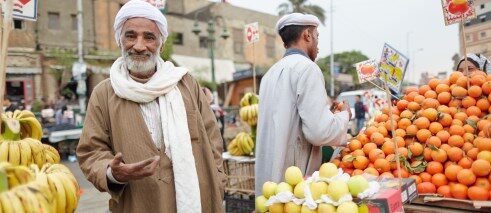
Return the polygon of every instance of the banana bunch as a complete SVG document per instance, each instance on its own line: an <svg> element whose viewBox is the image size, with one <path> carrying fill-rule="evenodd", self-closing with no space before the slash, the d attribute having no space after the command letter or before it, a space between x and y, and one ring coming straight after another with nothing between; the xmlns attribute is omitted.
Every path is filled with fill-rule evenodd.
<svg viewBox="0 0 491 213"><path fill-rule="evenodd" d="M38 165L40 168L45 162L52 163L60 163L60 157L56 149L49 145L43 144L39 141L32 138L25 138L17 141L0 141L0 162L9 162L15 165L21 165L28 166L33 163Z"/></svg>
<svg viewBox="0 0 491 213"><path fill-rule="evenodd" d="M243 107L251 105L258 104L259 100L259 96L253 93L249 92L250 93L246 93L242 98L240 102L240 106Z"/></svg>
<svg viewBox="0 0 491 213"><path fill-rule="evenodd" d="M26 167L22 166L15 166L7 162L1 162L0 165L0 172L2 172L6 174L8 183L8 188L10 189L17 186L29 183L30 182L35 180L35 177L33 172Z"/></svg>
<svg viewBox="0 0 491 213"><path fill-rule="evenodd" d="M37 182L33 182L28 184L19 186L13 189L6 192L0 193L0 205L1 207L0 212L55 212L53 204L53 195L47 186L43 186Z"/></svg>
<svg viewBox="0 0 491 213"><path fill-rule="evenodd" d="M30 167L32 171L36 174L36 180L44 184L49 187L50 192L54 195L53 204L55 211L53 212L74 212L78 204L79 196L79 186L75 178L68 168L61 164L57 164L45 163L41 169L34 165Z"/></svg>
<svg viewBox="0 0 491 213"><path fill-rule="evenodd" d="M19 122L20 126L20 137L21 139L29 137L33 138L40 141L43 135L43 131L40 123L32 112L27 110L15 110L14 112L10 112L10 111L2 114L1 116L2 122L5 122L11 120L16 120Z"/></svg>
<svg viewBox="0 0 491 213"><path fill-rule="evenodd" d="M236 156L241 156L243 155L248 156L252 154L253 154L253 150L255 145L253 140L251 136L247 133L241 132L231 141L227 148L228 151L231 155Z"/></svg>
<svg viewBox="0 0 491 213"><path fill-rule="evenodd" d="M254 104L252 105L241 107L239 113L241 120L245 121L246 122L251 126L255 126L257 124L258 116L258 104Z"/></svg>

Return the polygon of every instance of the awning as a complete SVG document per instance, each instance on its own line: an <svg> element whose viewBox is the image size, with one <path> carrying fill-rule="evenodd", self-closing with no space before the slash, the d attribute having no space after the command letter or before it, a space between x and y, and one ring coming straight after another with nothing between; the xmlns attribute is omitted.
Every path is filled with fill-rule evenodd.
<svg viewBox="0 0 491 213"><path fill-rule="evenodd" d="M41 74L42 72L42 70L43 69L34 67L35 68L27 67L7 67L6 72L8 74Z"/></svg>
<svg viewBox="0 0 491 213"><path fill-rule="evenodd" d="M175 62L181 67L189 68L191 74L195 77L202 80L210 81L212 80L211 67L211 60L208 58L206 58L187 56L173 54L172 57ZM233 80L233 74L235 71L235 66L233 60L215 59L215 76L217 83L229 81Z"/></svg>

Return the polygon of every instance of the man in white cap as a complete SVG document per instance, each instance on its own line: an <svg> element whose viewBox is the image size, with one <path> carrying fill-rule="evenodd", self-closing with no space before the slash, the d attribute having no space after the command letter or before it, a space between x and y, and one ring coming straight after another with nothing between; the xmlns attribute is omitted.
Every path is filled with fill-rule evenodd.
<svg viewBox="0 0 491 213"><path fill-rule="evenodd" d="M286 51L284 57L270 68L261 81L259 97L260 98L255 171L256 178L255 189L257 195L262 194L262 184L267 181L280 182L284 180L284 171L291 166L298 166L304 175L310 175L320 167L322 159L321 147L326 145L335 146L343 146L346 142L347 128L351 113L347 105L338 106L339 113L333 114L327 106L327 96L323 74L314 61L318 53L318 33L317 28L320 22L316 16L304 14L294 13L282 17L277 24L277 30L283 41Z"/></svg>
<svg viewBox="0 0 491 213"><path fill-rule="evenodd" d="M121 49L122 56L115 61L110 70L110 78L100 83L94 90L89 101L83 133L77 148L77 154L80 166L87 178L101 191L109 192L111 196L109 207L112 212L222 212L223 191L226 179L222 169L222 141L216 120L205 95L195 79L189 74L187 69L175 66L170 62L163 61L159 55L168 33L166 19L160 11L147 2L139 0L131 0L123 6L116 16L114 26L116 40Z"/></svg>

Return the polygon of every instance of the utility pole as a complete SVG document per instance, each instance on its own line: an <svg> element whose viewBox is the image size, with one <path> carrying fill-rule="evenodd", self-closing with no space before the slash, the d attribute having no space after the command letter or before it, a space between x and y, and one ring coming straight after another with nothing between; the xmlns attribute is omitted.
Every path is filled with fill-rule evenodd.
<svg viewBox="0 0 491 213"><path fill-rule="evenodd" d="M330 71L331 75L330 90L330 94L331 98L334 98L334 57L333 38L333 1L335 0L331 0L330 3L330 22L331 20L330 28L331 26L330 33L330 38L331 36L330 45L331 50L330 61Z"/></svg>
<svg viewBox="0 0 491 213"><path fill-rule="evenodd" d="M73 64L72 73L74 78L77 82L77 93L79 102L80 112L85 114L86 108L86 69L87 67L84 61L83 56L83 7L82 0L77 0L77 21L78 43L78 61Z"/></svg>

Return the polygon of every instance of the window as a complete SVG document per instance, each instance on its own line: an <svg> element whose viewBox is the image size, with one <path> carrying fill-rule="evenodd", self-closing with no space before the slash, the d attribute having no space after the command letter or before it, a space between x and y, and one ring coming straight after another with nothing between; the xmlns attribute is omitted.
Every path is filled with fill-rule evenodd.
<svg viewBox="0 0 491 213"><path fill-rule="evenodd" d="M244 31L241 29L233 29L233 38L234 46L233 44L234 49L234 53L237 54L243 54L244 42Z"/></svg>
<svg viewBox="0 0 491 213"><path fill-rule="evenodd" d="M275 40L275 36L271 35L267 35L266 38L266 53L267 57L271 58L275 58L276 56L276 48L275 44L276 44Z"/></svg>
<svg viewBox="0 0 491 213"><path fill-rule="evenodd" d="M207 37L201 36L199 38L199 44L200 48L204 48L204 49L208 48L208 41Z"/></svg>
<svg viewBox="0 0 491 213"><path fill-rule="evenodd" d="M486 15L482 15L484 16L480 16L479 18L481 22L481 23L486 21Z"/></svg>
<svg viewBox="0 0 491 213"><path fill-rule="evenodd" d="M57 12L48 12L48 29L60 29L60 14Z"/></svg>
<svg viewBox="0 0 491 213"><path fill-rule="evenodd" d="M487 33L485 32L480 32L480 36L481 38L485 38L487 35Z"/></svg>
<svg viewBox="0 0 491 213"><path fill-rule="evenodd" d="M486 8L485 7L485 4L481 4L480 7L482 9Z"/></svg>
<svg viewBox="0 0 491 213"><path fill-rule="evenodd" d="M77 16L76 14L72 14L71 16L72 30L76 31L78 28L78 21Z"/></svg>
<svg viewBox="0 0 491 213"><path fill-rule="evenodd" d="M23 29L24 27L24 22L21 20L13 20L14 28L15 29Z"/></svg>
<svg viewBox="0 0 491 213"><path fill-rule="evenodd" d="M176 45L183 45L183 33L174 33L174 42L172 42Z"/></svg>

